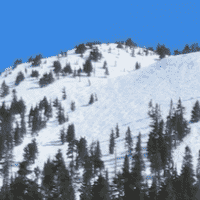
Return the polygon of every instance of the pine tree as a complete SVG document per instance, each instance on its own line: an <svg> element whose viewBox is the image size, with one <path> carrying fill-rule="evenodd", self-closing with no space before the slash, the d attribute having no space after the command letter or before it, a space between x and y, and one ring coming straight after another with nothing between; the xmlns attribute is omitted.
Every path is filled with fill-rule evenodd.
<svg viewBox="0 0 200 200"><path fill-rule="evenodd" d="M193 168L192 161L192 157L190 148L187 145L185 148L185 156L184 156L182 168L180 176L181 183L182 199L189 199L193 197L194 181L195 183Z"/></svg>
<svg viewBox="0 0 200 200"><path fill-rule="evenodd" d="M117 138L121 137L119 135L119 128L117 123L116 128L116 138Z"/></svg>
<svg viewBox="0 0 200 200"><path fill-rule="evenodd" d="M111 185L112 191L112 198L115 199L123 200L124 192L124 180L123 176L121 172L119 172L116 174L116 178L114 178Z"/></svg>
<svg viewBox="0 0 200 200"><path fill-rule="evenodd" d="M24 80L24 74L20 71L17 76L15 81L15 85L19 85L20 82Z"/></svg>
<svg viewBox="0 0 200 200"><path fill-rule="evenodd" d="M133 47L131 54L132 57L136 56L135 55L135 51Z"/></svg>
<svg viewBox="0 0 200 200"><path fill-rule="evenodd" d="M57 96L53 103L53 107L58 107L59 103L58 104L58 99Z"/></svg>
<svg viewBox="0 0 200 200"><path fill-rule="evenodd" d="M51 100L47 105L46 107L45 105L45 110L44 114L47 118L47 120L50 120L48 119L52 117L52 111Z"/></svg>
<svg viewBox="0 0 200 200"><path fill-rule="evenodd" d="M94 99L93 94L91 94L89 104L93 104L94 103Z"/></svg>
<svg viewBox="0 0 200 200"><path fill-rule="evenodd" d="M70 75L72 72L72 71L70 63L67 63L65 67L63 68L62 72L65 74L69 73Z"/></svg>
<svg viewBox="0 0 200 200"><path fill-rule="evenodd" d="M35 162L36 157L37 159L38 151L37 144L35 139L33 139L31 143L30 143L24 148L24 152L23 157L24 155L24 160L28 162L30 164L34 164Z"/></svg>
<svg viewBox="0 0 200 200"><path fill-rule="evenodd" d="M200 197L200 149L199 151L197 163L196 170L197 186L198 190L197 193L198 191L197 196L199 199Z"/></svg>
<svg viewBox="0 0 200 200"><path fill-rule="evenodd" d="M159 127L159 123L161 119L159 110L158 105L159 104L156 104L156 108L153 107L151 103L149 105L150 111L148 111L148 114L152 120L150 126L152 129L152 130L149 135L149 139L147 143L148 159L149 159L151 163L153 163L153 159L155 159L155 154L156 156L157 152L159 153L157 138L159 137L158 134Z"/></svg>
<svg viewBox="0 0 200 200"><path fill-rule="evenodd" d="M66 140L68 143L68 149L66 154L71 160L70 166L71 170L71 175L73 178L74 172L74 153L75 153L77 149L76 148L76 144L75 133L74 124L72 124L68 126L67 134L66 136Z"/></svg>
<svg viewBox="0 0 200 200"><path fill-rule="evenodd" d="M78 151L78 162L81 163L82 167L83 166L86 158L86 156L88 156L87 142L86 139L81 137L78 143L77 149Z"/></svg>
<svg viewBox="0 0 200 200"><path fill-rule="evenodd" d="M95 148L94 159L94 171L96 172L98 168L100 171L104 168L104 164L102 160L101 161L102 154L101 153L99 141L98 140Z"/></svg>
<svg viewBox="0 0 200 200"><path fill-rule="evenodd" d="M86 181L83 181L83 182L80 189L79 188L80 196L80 200L91 200L92 198L91 192L92 188L90 181L88 184Z"/></svg>
<svg viewBox="0 0 200 200"><path fill-rule="evenodd" d="M103 69L106 69L107 65L107 63L108 62L104 61Z"/></svg>
<svg viewBox="0 0 200 200"><path fill-rule="evenodd" d="M72 180L67 169L66 170L65 164L61 150L59 149L57 154L56 154L55 158L52 162L54 165L55 184L54 196L55 194L58 196L63 199L68 198L66 199L74 200L74 190L72 184Z"/></svg>
<svg viewBox="0 0 200 200"><path fill-rule="evenodd" d="M14 140L15 146L17 146L21 144L22 142L21 129L19 127L18 122L16 122L16 127L14 133Z"/></svg>
<svg viewBox="0 0 200 200"><path fill-rule="evenodd" d="M105 179L102 175L99 175L98 178L97 182L96 180L92 187L92 199L96 199L109 200L111 199L109 194L109 190Z"/></svg>
<svg viewBox="0 0 200 200"><path fill-rule="evenodd" d="M133 142L131 134L130 128L129 126L126 133L125 142L125 148L128 148L128 152L133 152Z"/></svg>
<svg viewBox="0 0 200 200"><path fill-rule="evenodd" d="M22 113L21 116L21 133L23 137L26 133L26 129L25 116L24 115L26 114Z"/></svg>
<svg viewBox="0 0 200 200"><path fill-rule="evenodd" d="M136 63L135 68L136 70L141 68L140 64L137 62Z"/></svg>
<svg viewBox="0 0 200 200"><path fill-rule="evenodd" d="M166 158L168 161L168 165L171 160L172 156L171 157L172 143L172 136L173 130L172 123L173 107L173 102L171 99L170 106L169 115L167 117L165 129L165 142L167 146L167 151Z"/></svg>
<svg viewBox="0 0 200 200"><path fill-rule="evenodd" d="M190 129L187 121L185 120L183 114L184 116L185 107L182 106L181 99L179 98L177 106L176 111L173 117L173 123L174 121L173 125L175 133L180 141L182 141L182 140L186 135L190 133Z"/></svg>
<svg viewBox="0 0 200 200"><path fill-rule="evenodd" d="M48 158L47 162L44 165L42 173L42 181L41 186L44 192L44 196L47 198L53 197L52 196L53 190L54 192L56 187L55 176L55 167L53 162Z"/></svg>
<svg viewBox="0 0 200 200"><path fill-rule="evenodd" d="M138 139L135 150L132 162L132 166L131 173L133 178L134 176L135 182L136 183L134 183L136 187L139 191L139 194L136 195L138 195L137 198L140 199L140 197L142 194L141 187L142 189L144 179L143 178L142 174L145 169L143 158L142 152L141 141L141 133L140 134L139 132Z"/></svg>
<svg viewBox="0 0 200 200"><path fill-rule="evenodd" d="M130 200L134 193L134 188L135 184L130 174L130 170L128 157L126 154L123 167L122 171L123 171L122 175L124 183L124 200Z"/></svg>
<svg viewBox="0 0 200 200"><path fill-rule="evenodd" d="M64 126L60 131L60 135L61 143L64 144L65 142L65 137L66 139L65 132Z"/></svg>
<svg viewBox="0 0 200 200"><path fill-rule="evenodd" d="M193 107L191 119L190 121L193 123L195 123L199 121L200 119L200 108L198 99L195 103L195 105Z"/></svg>
<svg viewBox="0 0 200 200"><path fill-rule="evenodd" d="M90 59L87 59L85 63L84 65L83 63L83 68L84 72L88 74L88 76L90 76L90 72L91 73L93 69L92 64Z"/></svg>
<svg viewBox="0 0 200 200"><path fill-rule="evenodd" d="M5 80L4 80L1 86L1 97L3 98L9 94L9 87L6 85Z"/></svg>
<svg viewBox="0 0 200 200"><path fill-rule="evenodd" d="M65 87L64 87L62 92L63 94L62 98L63 98L64 101L67 97Z"/></svg>
<svg viewBox="0 0 200 200"><path fill-rule="evenodd" d="M75 111L75 102L73 100L71 103L71 110L74 111Z"/></svg>
<svg viewBox="0 0 200 200"><path fill-rule="evenodd" d="M57 118L60 126L62 124L66 121L64 114L64 110L61 105L61 103L59 103L58 107Z"/></svg>
<svg viewBox="0 0 200 200"><path fill-rule="evenodd" d="M114 132L112 128L110 136L109 150L109 154L113 154L114 153L115 141Z"/></svg>

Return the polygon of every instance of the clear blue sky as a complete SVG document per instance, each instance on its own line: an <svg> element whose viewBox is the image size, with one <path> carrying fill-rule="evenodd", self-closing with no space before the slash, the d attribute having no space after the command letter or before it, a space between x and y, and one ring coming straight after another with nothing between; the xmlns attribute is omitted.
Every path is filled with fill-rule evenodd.
<svg viewBox="0 0 200 200"><path fill-rule="evenodd" d="M196 0L186 1L177 1L172 0L164 1L156 0L130 1L112 0L102 1L87 0L85 1L81 0L77 1L63 0L51 1L53 0L35 0L33 1L15 0L9 1L1 1L0 8L0 56L1 60L0 67L0 72L4 71L7 67L12 66L15 59L21 59L24 63L31 55L34 56L40 53L45 57L53 56L59 53L61 50L66 51L75 47L75 45L92 41L99 41L103 43L119 41L124 41L129 37L141 47L148 47L152 46L155 50L158 43L163 44L171 50L171 54L176 49L182 50L186 44L199 43L200 31L200 2Z"/></svg>

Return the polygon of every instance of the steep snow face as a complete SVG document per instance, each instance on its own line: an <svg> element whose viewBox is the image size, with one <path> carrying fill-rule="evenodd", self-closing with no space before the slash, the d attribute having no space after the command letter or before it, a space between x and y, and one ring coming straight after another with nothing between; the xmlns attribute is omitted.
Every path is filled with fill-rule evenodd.
<svg viewBox="0 0 200 200"><path fill-rule="evenodd" d="M38 84L38 79L30 77L32 69L38 70L41 78L44 73L53 71L53 61L59 60L63 69L67 62L71 64L72 69L76 69L83 68L83 64L88 57L91 50L88 49L81 59L80 55L75 54L75 50L68 51L68 56L60 58L56 56L42 59L42 64L38 67L32 68L30 63L25 63L21 64L6 77L4 72L0 77L1 84L4 79L11 89L10 94L0 101L5 101L6 105L10 105L12 98L12 89L16 88L18 100L22 97L26 104L26 122L31 107L36 105L46 96L48 100L54 101L56 97L61 101L66 113L67 113L70 121L60 126L56 119L56 111L53 107L53 117L49 121L46 128L41 130L35 137L38 144L39 154L38 158L35 163L30 169L34 169L37 165L42 171L44 164L49 156L52 160L60 148L61 149L67 166L70 160L66 157L67 143L62 146L59 136L62 127L67 128L69 124L74 123L76 139L85 136L88 142L88 147L94 139L94 141L99 140L102 153L102 158L105 163L105 169L108 169L109 177L113 179L115 162L115 155L109 155L109 136L112 128L115 129L117 122L120 130L120 138L116 140L117 152L117 171L121 169L125 155L129 152L125 149L124 140L128 126L130 127L135 149L136 139L140 131L142 135L142 145L144 156L146 170L144 176L146 177L151 175L146 153L146 143L148 139L150 119L147 114L149 101L153 99L153 104L158 103L160 106L163 119L165 120L169 110L170 100L172 99L175 107L180 96L186 111L185 119L189 120L192 107L196 100L200 98L199 92L200 88L199 86L200 80L199 57L200 53L191 53L186 55L170 56L159 61L158 56L151 52L148 56L136 54L143 48L135 48L135 57L131 57L131 49L117 49L116 44L104 45L97 45L103 56L101 60L97 62L92 62L94 70L88 78L84 72L81 77L72 78L71 76L61 77L53 83L41 89ZM182 161L182 155L187 144L192 143L192 151L194 159L194 167L196 167L197 153L199 149L198 146L199 123L191 125L191 133L173 154L178 171L180 173ZM23 142L20 146L14 148L14 163L12 169L13 173L17 172L18 168L17 164L23 160L23 150L26 145L31 142L30 130L27 128L28 132ZM14 82L19 71L23 72L25 76L25 80L20 83L19 86L15 86ZM98 100L93 104L88 106L91 93L97 93ZM110 75L105 76L103 66L105 60L107 61L107 65ZM67 99L62 101L62 87L66 88ZM71 100L75 102L76 109L73 113L70 109ZM135 62L141 63L141 69L135 71ZM111 46L111 53L107 52ZM90 79L91 86L87 83ZM27 70L27 75L25 72L25 67ZM34 177L32 173L29 177ZM79 193L77 191L77 198Z"/></svg>

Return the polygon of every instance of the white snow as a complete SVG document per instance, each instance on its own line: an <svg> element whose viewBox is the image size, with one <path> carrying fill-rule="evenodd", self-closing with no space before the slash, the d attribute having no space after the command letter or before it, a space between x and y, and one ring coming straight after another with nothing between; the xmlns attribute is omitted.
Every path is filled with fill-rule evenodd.
<svg viewBox="0 0 200 200"><path fill-rule="evenodd" d="M41 78L43 74L53 69L53 61L58 60L57 56L42 59L42 63L46 60L47 64L41 64L41 66L32 68L30 63L22 63L5 78L5 72L0 75L0 85L4 79L11 89L9 95L0 101L5 101L6 105L10 105L12 98L12 89L16 88L18 100L22 97L26 104L26 117L28 116L31 106L35 106L41 100L46 96L48 100L54 101L56 97L61 101L66 113L68 112L69 122L59 126L56 117L56 111L53 107L53 116L47 124L47 128L41 130L38 136L35 136L39 150L39 156L35 163L30 169L33 169L38 166L41 171L49 156L52 160L59 149L61 149L67 166L70 160L66 157L67 143L62 145L59 138L60 130L63 126L67 129L69 124L74 123L76 138L78 139L82 136L86 137L89 146L93 140L99 140L103 157L102 158L105 163L105 167L109 172L109 178L113 177L114 173L115 159L115 155L109 155L109 136L113 127L114 131L118 122L120 133L120 138L118 138L116 143L117 147L117 162L118 170L121 170L125 155L126 150L124 144L125 133L129 125L134 141L134 149L140 131L142 135L142 146L145 153L146 143L148 139L150 119L147 114L149 101L153 99L153 104L158 103L161 109L162 117L165 121L169 111L170 105L170 101L172 98L175 108L180 96L183 105L186 109L186 119L190 120L192 107L196 100L200 98L200 53L191 53L186 55L170 56L159 61L158 57L155 53L150 51L150 56L141 56L136 53L143 48L136 48L135 53L135 57L131 57L131 48L127 53L125 49L119 49L120 56L118 53L117 44L103 45L97 45L102 53L103 57L100 61L92 63L95 68L95 76L93 72L90 77L81 77L81 82L79 82L79 77L74 78L70 77L61 78L53 83L44 88L39 88L38 79L29 77L32 69L38 70ZM180 172L186 144L190 147L193 155L194 171L196 168L199 146L200 123L191 124L191 134L186 137L183 142L173 153L174 160L177 165L178 174ZM76 69L83 68L83 64L89 55L90 49L88 49L82 58L76 54L74 50L68 51L68 55L59 59L63 68L67 63L71 62L71 67ZM32 138L29 130L21 145L14 148L14 164L17 164L23 160L23 150L26 145L31 142ZM16 87L14 82L19 71L23 72L25 76L25 80ZM93 105L87 106L92 92L97 94L98 100ZM151 176L149 165L146 155L144 155L146 169L144 177ZM110 75L105 78L103 64L106 59ZM65 85L68 100L62 100L62 90ZM70 101L75 101L76 110L73 113L70 109ZM141 69L135 71L135 62L141 63ZM12 173L17 172L18 166L12 166ZM92 86L88 86L88 79L90 80ZM110 46L111 48L111 53L107 53ZM79 200L79 192L76 192L77 197ZM27 68L27 74L23 70ZM29 177L34 177L32 173Z"/></svg>

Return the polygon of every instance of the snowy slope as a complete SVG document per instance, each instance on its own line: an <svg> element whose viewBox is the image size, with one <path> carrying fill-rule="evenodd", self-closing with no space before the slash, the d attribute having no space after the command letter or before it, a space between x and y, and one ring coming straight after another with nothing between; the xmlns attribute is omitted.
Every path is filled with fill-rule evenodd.
<svg viewBox="0 0 200 200"><path fill-rule="evenodd" d="M57 110L53 110L54 117L47 123L47 128L40 131L38 136L35 136L38 144L39 154L38 158L32 168L38 166L42 171L44 164L49 156L52 160L59 149L61 148L67 167L70 161L66 158L67 144L62 145L59 138L60 130L63 126L67 128L69 124L74 123L76 137L85 136L89 146L93 140L99 140L105 166L109 172L109 178L113 177L115 162L114 155L109 155L108 151L109 137L111 130L118 123L120 131L120 138L117 139L117 162L118 170L120 170L123 163L126 151L124 145L125 133L129 125L134 141L134 147L137 140L136 137L140 131L142 135L142 145L145 154L146 143L148 138L150 120L147 114L149 101L153 99L153 104L158 103L161 107L162 116L165 122L169 109L170 100L172 99L175 106L180 96L186 111L185 118L189 121L192 107L196 100L200 98L200 70L199 66L200 58L200 53L191 53L186 55L170 56L159 61L158 56L151 52L152 55L146 56L137 55L137 52L143 48L136 48L135 57L130 56L131 51L129 48L127 53L125 49L117 49L115 44L106 45L106 43L98 46L103 55L101 60L93 64L95 71L89 78L91 82L91 86L88 85L88 76L82 77L80 82L78 77L74 78L70 77L61 78L53 83L44 88L39 88L38 79L29 77L32 70L30 62L21 64L9 75L5 77L6 72L2 73L0 77L0 85L4 79L11 89L16 88L18 100L22 97L25 102L27 107L26 112L27 117L31 107L35 105L46 96L48 100L53 101L57 96L69 117L69 122L59 126L55 116ZM53 61L58 60L61 62L62 68L70 62L73 69L81 67L89 55L89 48L81 59L80 55L75 54L75 50L68 51L68 56L60 58L56 56L41 59L48 62L38 67L34 67L34 70L38 70L40 74L39 78L46 72L53 70ZM199 139L198 141L199 123L191 125L191 134L187 136L182 144L173 153L175 163L177 163L178 173L180 173L185 146L189 143L193 154L195 168L199 147L198 149ZM14 159L16 165L23 160L23 149L32 139L28 131L27 135L21 145L14 148ZM18 71L22 71L25 75L25 80L16 87L14 84ZM91 93L96 93L99 100L92 105L88 106ZM102 67L105 60L107 61L110 75L106 79ZM151 175L146 155L144 157L146 170L144 175L146 177ZM8 96L1 100L1 104L4 100L6 105L10 105L12 97L12 91ZM67 100L62 100L62 88L66 86ZM71 113L70 106L71 101L75 101L76 110ZM136 60L141 64L141 69L134 71ZM12 172L17 172L18 167L13 165ZM112 48L111 53L107 53L110 46ZM27 67L27 76L23 70Z"/></svg>

